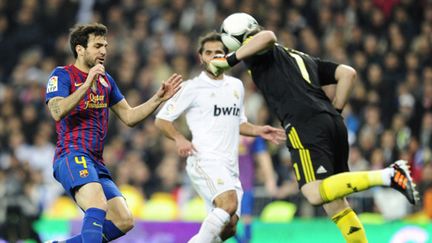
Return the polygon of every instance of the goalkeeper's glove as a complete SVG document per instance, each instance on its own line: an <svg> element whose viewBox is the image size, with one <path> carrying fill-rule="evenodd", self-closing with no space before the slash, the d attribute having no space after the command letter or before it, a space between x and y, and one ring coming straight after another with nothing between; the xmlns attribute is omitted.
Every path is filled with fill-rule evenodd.
<svg viewBox="0 0 432 243"><path fill-rule="evenodd" d="M238 63L239 61L236 56L235 52L232 52L225 56L215 56L210 62L208 66L209 71L213 73L213 75L218 76L222 73Z"/></svg>

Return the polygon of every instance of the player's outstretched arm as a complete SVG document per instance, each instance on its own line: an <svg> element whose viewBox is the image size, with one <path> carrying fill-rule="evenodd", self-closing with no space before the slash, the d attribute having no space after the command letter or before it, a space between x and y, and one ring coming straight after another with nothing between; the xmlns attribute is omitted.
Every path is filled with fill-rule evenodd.
<svg viewBox="0 0 432 243"><path fill-rule="evenodd" d="M188 140L175 128L173 122L162 119L157 118L155 121L155 125L162 131L165 136L175 141L176 143L177 151L178 155L182 157L186 157L191 155L196 152L196 150L192 143Z"/></svg>
<svg viewBox="0 0 432 243"><path fill-rule="evenodd" d="M253 55L264 52L271 47L276 43L277 39L275 35L272 31L264 30L255 35L248 38L244 43L237 51L230 53L224 57L217 57L210 61L208 68L215 76L217 76L224 71L232 67L242 60Z"/></svg>
<svg viewBox="0 0 432 243"><path fill-rule="evenodd" d="M161 86L157 92L147 101L138 106L132 108L125 99L124 99L111 107L115 114L127 125L131 127L142 121L155 111L160 104L170 98L179 91L182 80L181 75L173 74L170 78L163 82Z"/></svg>
<svg viewBox="0 0 432 243"><path fill-rule="evenodd" d="M173 96L180 90L182 81L182 76L178 74L175 73L167 80L163 82L162 83L159 89L156 93L154 97L155 97L157 102L163 102L167 100Z"/></svg>
<svg viewBox="0 0 432 243"><path fill-rule="evenodd" d="M277 42L277 38L274 32L268 30L264 30L250 37L244 43L235 53L236 57L238 60L242 60L249 57L262 52L270 48Z"/></svg>
<svg viewBox="0 0 432 243"><path fill-rule="evenodd" d="M247 122L240 124L240 134L246 136L260 136L265 139L275 144L280 144L281 142L286 140L286 135L284 130L279 128L276 128L268 125L262 126L258 126Z"/></svg>
<svg viewBox="0 0 432 243"><path fill-rule="evenodd" d="M335 74L335 78L337 82L335 95L333 101L333 105L338 111L342 111L343 108L347 102L353 88L356 77L356 71L351 67L346 65L340 64L336 69Z"/></svg>
<svg viewBox="0 0 432 243"><path fill-rule="evenodd" d="M59 121L74 108L75 108L91 86L95 80L99 75L105 75L105 69L103 65L98 64L90 69L86 80L81 87L80 86L77 90L67 97L55 97L49 100L48 105L51 115L55 121Z"/></svg>

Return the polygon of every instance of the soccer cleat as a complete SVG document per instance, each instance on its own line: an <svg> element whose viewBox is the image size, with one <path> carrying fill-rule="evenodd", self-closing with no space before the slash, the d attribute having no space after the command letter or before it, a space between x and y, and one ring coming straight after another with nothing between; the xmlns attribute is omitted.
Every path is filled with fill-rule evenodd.
<svg viewBox="0 0 432 243"><path fill-rule="evenodd" d="M394 173L392 177L391 178L391 184L390 186L405 195L409 202L414 205L418 202L419 198L419 195L415 187L415 182L414 184L410 175L410 170L406 160L399 160L390 165L390 167L394 169Z"/></svg>

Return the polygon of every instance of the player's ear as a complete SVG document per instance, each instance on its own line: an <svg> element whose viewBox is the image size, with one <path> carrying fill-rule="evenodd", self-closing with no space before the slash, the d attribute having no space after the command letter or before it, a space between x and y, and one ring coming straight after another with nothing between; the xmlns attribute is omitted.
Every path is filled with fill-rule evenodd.
<svg viewBox="0 0 432 243"><path fill-rule="evenodd" d="M204 63L202 58L202 54L200 52L198 55L198 58L200 62L200 64L203 64Z"/></svg>
<svg viewBox="0 0 432 243"><path fill-rule="evenodd" d="M81 45L77 45L76 44L75 49L78 55L79 56L84 54L85 48Z"/></svg>

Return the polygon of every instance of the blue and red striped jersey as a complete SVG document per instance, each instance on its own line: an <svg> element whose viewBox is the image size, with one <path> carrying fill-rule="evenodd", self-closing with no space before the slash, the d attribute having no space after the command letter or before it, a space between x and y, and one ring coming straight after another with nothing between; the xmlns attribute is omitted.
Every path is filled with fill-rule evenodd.
<svg viewBox="0 0 432 243"><path fill-rule="evenodd" d="M95 87L89 88L84 96L75 108L70 111L66 116L56 123L57 141L54 161L66 154L73 152L82 152L87 154L97 161L103 164L103 149L108 127L109 107L121 101L124 97L113 79L107 72L105 76L99 76ZM85 81L88 74L81 71L73 65L69 65L62 67L56 67L50 76L47 84L46 95L46 104L52 97L67 97L77 90Z"/></svg>

